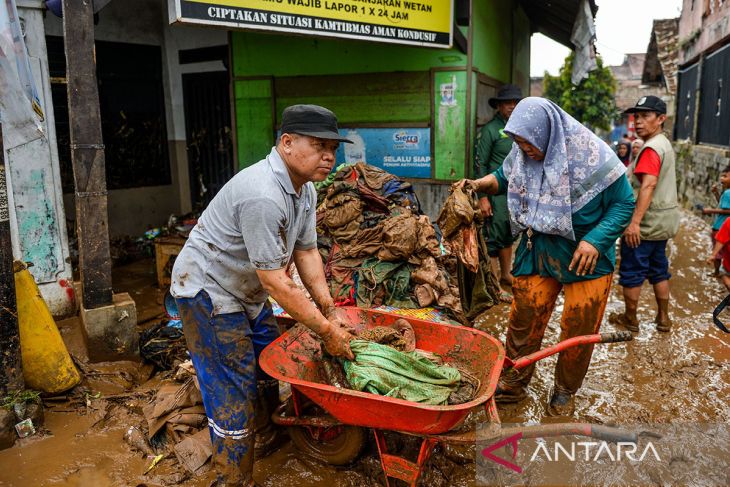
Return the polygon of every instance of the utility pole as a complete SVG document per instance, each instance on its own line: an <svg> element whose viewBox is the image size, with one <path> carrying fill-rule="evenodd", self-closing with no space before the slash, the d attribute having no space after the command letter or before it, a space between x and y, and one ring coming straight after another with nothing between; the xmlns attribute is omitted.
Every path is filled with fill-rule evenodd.
<svg viewBox="0 0 730 487"><path fill-rule="evenodd" d="M22 368L16 297L14 280L12 248L10 230L8 197L6 181L3 140L2 135L2 125L0 122L0 345L0 395L4 395L10 391L25 389L22 372Z"/></svg>
<svg viewBox="0 0 730 487"><path fill-rule="evenodd" d="M94 8L92 0L63 0L63 23L65 46L71 151L75 189L76 220L79 250L79 263L82 285L82 305L86 310L111 305L113 300L108 227L107 197L104 147L102 141L101 123L96 73L93 20Z"/></svg>

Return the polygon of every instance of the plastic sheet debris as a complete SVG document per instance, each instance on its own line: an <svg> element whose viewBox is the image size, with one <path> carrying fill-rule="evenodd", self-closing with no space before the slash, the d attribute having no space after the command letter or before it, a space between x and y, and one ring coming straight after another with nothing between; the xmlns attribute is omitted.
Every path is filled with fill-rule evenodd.
<svg viewBox="0 0 730 487"><path fill-rule="evenodd" d="M29 418L20 422L15 425L15 429L17 433L19 438L24 438L35 434L36 430L31 419Z"/></svg>

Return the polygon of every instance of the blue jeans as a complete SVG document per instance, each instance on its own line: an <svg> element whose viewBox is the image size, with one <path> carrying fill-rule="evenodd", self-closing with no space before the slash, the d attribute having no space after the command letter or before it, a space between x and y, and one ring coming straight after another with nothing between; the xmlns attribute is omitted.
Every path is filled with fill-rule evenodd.
<svg viewBox="0 0 730 487"><path fill-rule="evenodd" d="M218 479L226 485L248 485L252 479L256 425L254 421L257 395L278 397L278 382L263 372L257 365L258 356L265 347L279 336L279 330L270 305L266 303L262 311L253 322L242 312L212 315L213 305L207 293L202 289L194 298L176 298L187 344L200 386L213 447L213 464L218 474Z"/></svg>
<svg viewBox="0 0 730 487"><path fill-rule="evenodd" d="M670 279L669 266L668 260L666 256L666 248L667 240L655 241L648 241L642 240L639 246L635 248L631 248L622 239L621 248L621 260L619 270L619 284L624 287L640 287L647 278L652 285Z"/></svg>

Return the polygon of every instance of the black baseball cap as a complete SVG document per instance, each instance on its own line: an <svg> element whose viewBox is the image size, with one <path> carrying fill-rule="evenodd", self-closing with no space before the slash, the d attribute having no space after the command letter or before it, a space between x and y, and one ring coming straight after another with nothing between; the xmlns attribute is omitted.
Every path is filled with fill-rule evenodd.
<svg viewBox="0 0 730 487"><path fill-rule="evenodd" d="M350 140L343 137L339 134L336 116L332 111L317 105L299 104L286 107L282 114L281 133L297 134L349 143L354 143Z"/></svg>
<svg viewBox="0 0 730 487"><path fill-rule="evenodd" d="M658 97L651 95L640 98L634 107L628 109L623 113L635 113L641 111L651 111L655 112L659 114L666 114L667 110L665 102Z"/></svg>
<svg viewBox="0 0 730 487"><path fill-rule="evenodd" d="M491 107L496 109L498 102L502 101L517 100L518 102L523 98L521 89L517 86L512 84L508 84L501 87L498 92L496 96L489 99L488 102Z"/></svg>

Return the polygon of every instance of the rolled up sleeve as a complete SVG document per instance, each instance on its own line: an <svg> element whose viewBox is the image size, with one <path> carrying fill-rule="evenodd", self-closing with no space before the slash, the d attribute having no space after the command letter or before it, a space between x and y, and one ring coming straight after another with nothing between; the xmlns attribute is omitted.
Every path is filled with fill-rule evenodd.
<svg viewBox="0 0 730 487"><path fill-rule="evenodd" d="M499 195L506 194L508 187L508 181L504 174L503 167L504 166L500 166L497 170L491 173L492 175L496 177L498 184L498 192L495 194Z"/></svg>

